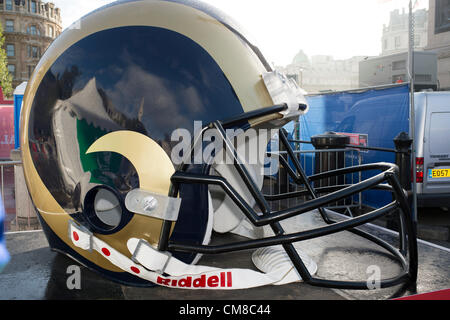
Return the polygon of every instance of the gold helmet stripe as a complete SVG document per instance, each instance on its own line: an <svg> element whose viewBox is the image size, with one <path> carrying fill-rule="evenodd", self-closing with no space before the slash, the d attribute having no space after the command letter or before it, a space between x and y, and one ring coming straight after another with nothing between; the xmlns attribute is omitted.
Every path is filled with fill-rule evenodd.
<svg viewBox="0 0 450 320"><path fill-rule="evenodd" d="M170 179L175 171L173 164L165 151L152 139L140 133L124 130L110 133L100 138L92 144L86 153L103 152L115 152L127 158L133 165L138 173L140 184L140 188L164 195L168 194L170 187Z"/></svg>

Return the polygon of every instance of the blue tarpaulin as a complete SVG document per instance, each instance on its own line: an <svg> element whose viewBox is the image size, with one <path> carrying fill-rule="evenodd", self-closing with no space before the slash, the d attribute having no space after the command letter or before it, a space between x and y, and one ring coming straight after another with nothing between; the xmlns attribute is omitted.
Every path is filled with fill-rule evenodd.
<svg viewBox="0 0 450 320"><path fill-rule="evenodd" d="M409 84L382 89L371 89L355 92L345 92L308 96L307 99L310 106L310 111L300 118L300 139L310 141L312 136L331 131L341 133L358 134L368 139L367 146L372 147L378 147L395 149L393 139L402 131L409 133L409 116L410 94ZM379 207L393 200L388 193L377 191L363 192L363 203L375 207ZM379 162L395 162L395 154L377 151L361 152L363 164ZM314 150L313 145L301 144L301 150ZM308 175L312 174L311 169L308 165L305 170ZM363 173L363 179L373 175L373 173ZM287 128L291 133L294 125L290 124Z"/></svg>

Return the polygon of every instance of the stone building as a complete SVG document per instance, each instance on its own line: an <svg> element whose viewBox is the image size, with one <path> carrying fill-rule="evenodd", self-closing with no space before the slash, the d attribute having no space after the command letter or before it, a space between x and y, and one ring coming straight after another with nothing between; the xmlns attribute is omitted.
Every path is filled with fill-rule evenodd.
<svg viewBox="0 0 450 320"><path fill-rule="evenodd" d="M383 55L366 59L359 63L359 79L361 88L366 87L379 86L409 82L409 54L407 50L403 52L390 55ZM437 75L437 54L421 50L416 50L414 53L414 68L415 90L418 91L428 89L436 90L438 86Z"/></svg>
<svg viewBox="0 0 450 320"><path fill-rule="evenodd" d="M425 49L437 54L438 63L438 78L440 90L450 90L450 0L429 0L429 17L428 40L428 45Z"/></svg>
<svg viewBox="0 0 450 320"><path fill-rule="evenodd" d="M337 60L328 55L316 55L309 57L301 50L294 58L291 64L284 67L277 67L277 69L285 73L290 77L296 80L299 85L305 90L310 93L314 93L333 90L338 91L359 88L359 62L366 57L357 56L343 60Z"/></svg>
<svg viewBox="0 0 450 320"><path fill-rule="evenodd" d="M28 81L34 69L45 51L54 39L62 32L60 10L53 3L36 0L0 0L0 21L3 26L5 38L5 42L4 47L6 51L8 60L8 68L13 77L13 87L17 86L24 81Z"/></svg>
<svg viewBox="0 0 450 320"><path fill-rule="evenodd" d="M401 13L398 9L390 12L390 17L389 24L383 26L382 45L382 51L381 55L389 55L408 51L409 45L409 12L402 9ZM420 9L415 11L414 12L414 46L415 50L422 49L427 45L428 37L428 11L425 9Z"/></svg>

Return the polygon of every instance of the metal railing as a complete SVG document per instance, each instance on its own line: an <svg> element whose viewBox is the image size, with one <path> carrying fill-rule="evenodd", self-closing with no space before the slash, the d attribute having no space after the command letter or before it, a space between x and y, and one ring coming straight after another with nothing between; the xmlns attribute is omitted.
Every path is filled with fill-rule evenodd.
<svg viewBox="0 0 450 320"><path fill-rule="evenodd" d="M292 140L288 142L296 144L296 150L293 150L295 156L307 175L312 175L335 169L358 166L362 165L362 152L371 150L372 151L396 153L396 163L399 167L399 177L403 188L408 191L411 190L411 180L410 176L411 170L410 147L412 140L402 133L397 136L394 140L396 149L345 145L345 148L337 149L328 149L298 150L301 144L312 144L308 141ZM14 170L7 172L11 181L9 187L5 186L5 171L9 170L13 167L21 164L21 161L0 161L1 189L1 195L6 208L9 204L8 221L15 220L15 229L22 230L21 225L26 229L31 227L30 222L30 218L24 217L26 221L19 222L18 214L16 212L15 203ZM274 195L289 192L299 192L303 186L293 183L286 168L281 165L275 173L271 175L266 175L264 181L264 192L268 195ZM339 211L350 216L354 216L354 209L360 212L364 209L363 205L362 192L357 195L335 203L328 204L327 208ZM321 186L332 186L338 184L344 184L353 185L362 181L362 171L357 172L344 175L341 179L337 178L328 178ZM309 200L308 195L304 195L291 199L274 201L271 203L272 209L280 209L294 205L297 205ZM268 152L268 156L282 156L288 165L292 161L286 151L280 151L276 152ZM324 156L326 154L328 167L323 169L321 161L316 162L316 155ZM323 183L322 178L321 182L312 182L317 188ZM337 154L343 154L343 165L338 162L342 160ZM6 228L8 232L8 224Z"/></svg>
<svg viewBox="0 0 450 320"><path fill-rule="evenodd" d="M16 165L20 165L21 163L21 161L12 161L8 160L6 161L0 161L1 180L1 193L2 199L5 199L5 192L4 194L5 188L5 183L4 178L5 180L5 175L4 168L7 167L13 167Z"/></svg>
<svg viewBox="0 0 450 320"><path fill-rule="evenodd" d="M343 149L301 150L294 150L294 153L308 176L314 174L325 172L334 169L357 166L362 164L362 159L361 150L354 148L341 148ZM286 192L297 192L302 190L302 187L292 181L281 162L279 162L280 165L276 174L265 176L264 189L265 193L269 195L274 195ZM329 204L326 208L335 210L339 210L348 215L353 216L352 208L362 210L362 195L360 192L357 197L352 197L335 203ZM347 174L340 177L323 179L319 182L316 182L316 186L331 186L339 184L355 184L362 181L362 172L351 174ZM304 195L293 199L275 201L273 205L279 209L302 203L309 200L308 196ZM268 152L268 156L282 156L288 164L292 161L286 151L279 151L277 152ZM326 157L327 167L322 166L324 161L317 161L316 156Z"/></svg>
<svg viewBox="0 0 450 320"><path fill-rule="evenodd" d="M22 163L19 161L4 160L0 162L0 167L1 189L1 195L6 215L4 220L5 226L5 231L11 231L11 227L10 225L12 222L17 225L18 223L16 212L15 195L15 183L14 181L15 177L14 166Z"/></svg>
<svg viewBox="0 0 450 320"><path fill-rule="evenodd" d="M338 168L339 165L337 156L335 156L335 164L331 163L332 154L344 153L346 166L362 165L362 159L360 150L352 148L346 148L344 149L310 150L298 150L294 151L303 167L310 174L323 172L328 170L320 165L317 171L316 168L315 157L317 153L328 156L328 163L332 164L333 168ZM9 185L5 185L5 175L7 168L12 168L16 165L20 165L22 161L0 161L1 187L1 195L5 205L9 204L8 221L14 220L14 225L16 226L13 230L17 229L20 224L30 227L30 220L19 223L17 214L15 211L15 201L14 172L8 172L9 180L13 180ZM282 193L283 189L287 191L300 191L300 187L296 184L290 183L290 179L288 174L281 166L275 175L267 176L264 184L266 193L272 195ZM361 209L362 202L361 193L357 198L353 197L330 205L326 208L333 209L340 209L351 216L353 216L352 209L357 208ZM287 201L276 201L272 204L279 209L283 207L299 204L308 200L306 195L294 199L290 199ZM347 174L344 178L344 183L350 184L354 184L361 181L361 171L357 174ZM283 156L289 163L290 159L286 151L281 151L277 152L268 152L268 155L272 155ZM332 178L327 178L326 185L333 185ZM6 226L6 231L10 231L10 227ZM4 192L9 190L11 192Z"/></svg>
<svg viewBox="0 0 450 320"><path fill-rule="evenodd" d="M0 162L1 197L2 197L6 215L4 222L5 232L11 232L36 230L41 228L36 216L32 212L31 204L26 196L27 190L22 187L16 188L17 179L16 174L22 174L21 172L17 171L16 166L21 166L22 162L18 161L5 160ZM19 180L22 181L23 177L19 177Z"/></svg>

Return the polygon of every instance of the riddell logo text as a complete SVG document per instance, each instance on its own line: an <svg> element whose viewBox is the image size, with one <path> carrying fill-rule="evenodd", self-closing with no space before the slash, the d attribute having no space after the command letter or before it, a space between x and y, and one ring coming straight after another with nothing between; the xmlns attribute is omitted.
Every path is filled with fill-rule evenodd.
<svg viewBox="0 0 450 320"><path fill-rule="evenodd" d="M218 275L215 275L207 277L205 274L199 277L194 277L188 276L184 278L174 279L166 278L158 276L157 283L164 286L184 288L208 288L221 287L223 288L228 287L232 287L232 272L222 272Z"/></svg>

